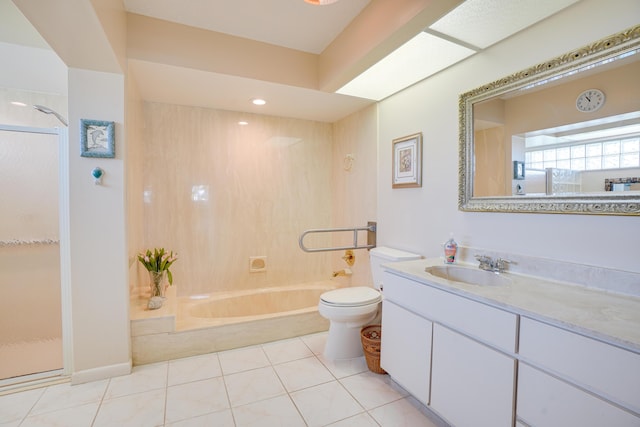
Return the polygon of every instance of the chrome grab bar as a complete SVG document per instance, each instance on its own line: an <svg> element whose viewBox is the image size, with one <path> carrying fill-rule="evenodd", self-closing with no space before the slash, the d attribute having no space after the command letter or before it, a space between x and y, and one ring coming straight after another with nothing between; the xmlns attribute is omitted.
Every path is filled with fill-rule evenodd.
<svg viewBox="0 0 640 427"><path fill-rule="evenodd" d="M337 251L355 249L370 249L376 247L376 229L377 227L376 222L368 221L367 226L359 227L333 228L327 229L312 229L304 231L300 236L299 241L299 245L302 250L306 252L314 252ZM306 235L314 233L345 232L349 231L353 231L353 245L351 246L332 247L324 248L308 248L305 246L303 241ZM367 231L367 245L358 246L358 231Z"/></svg>

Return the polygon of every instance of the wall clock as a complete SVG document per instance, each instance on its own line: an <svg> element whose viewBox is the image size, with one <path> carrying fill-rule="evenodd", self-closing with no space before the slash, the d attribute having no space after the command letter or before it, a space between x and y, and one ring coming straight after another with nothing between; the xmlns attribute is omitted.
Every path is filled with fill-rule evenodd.
<svg viewBox="0 0 640 427"><path fill-rule="evenodd" d="M597 110L603 106L605 101L605 96L603 92L597 89L588 89L583 92L577 97L576 102L576 107L579 111L584 112L592 112Z"/></svg>

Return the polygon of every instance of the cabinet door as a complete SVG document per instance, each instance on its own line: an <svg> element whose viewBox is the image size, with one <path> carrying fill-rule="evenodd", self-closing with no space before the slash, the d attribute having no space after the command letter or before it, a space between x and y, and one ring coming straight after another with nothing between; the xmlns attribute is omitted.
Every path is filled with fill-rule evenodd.
<svg viewBox="0 0 640 427"><path fill-rule="evenodd" d="M518 390L517 409L518 417L531 426L560 427L572 426L591 427L613 426L620 427L640 426L640 418L633 415L569 384L520 362L518 374Z"/></svg>
<svg viewBox="0 0 640 427"><path fill-rule="evenodd" d="M553 373L570 382L606 397L636 413L640 413L640 355L560 328L527 318L522 316L520 326L520 343L519 352L522 359L532 365Z"/></svg>
<svg viewBox="0 0 640 427"><path fill-rule="evenodd" d="M393 379L423 404L428 404L429 400L430 370L432 327L431 322L400 307L388 301L383 300L382 321L381 366Z"/></svg>
<svg viewBox="0 0 640 427"><path fill-rule="evenodd" d="M438 324L434 324L433 333L432 381L431 394L431 407L455 427L476 427L481 426L506 427L514 425L515 360L488 347L450 330Z"/></svg>

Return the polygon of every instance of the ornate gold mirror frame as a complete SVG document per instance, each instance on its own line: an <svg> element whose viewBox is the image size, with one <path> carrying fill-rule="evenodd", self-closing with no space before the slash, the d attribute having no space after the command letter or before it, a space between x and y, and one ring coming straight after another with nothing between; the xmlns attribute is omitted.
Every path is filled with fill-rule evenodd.
<svg viewBox="0 0 640 427"><path fill-rule="evenodd" d="M640 194L635 190L625 194L581 193L573 195L561 194L557 195L474 197L474 124L473 107L475 103L534 86L538 86L607 64L620 58L640 54L640 25L639 25L548 61L482 86L459 96L459 186L458 201L459 209L463 211L505 212L520 213L560 213L614 215L640 215Z"/></svg>

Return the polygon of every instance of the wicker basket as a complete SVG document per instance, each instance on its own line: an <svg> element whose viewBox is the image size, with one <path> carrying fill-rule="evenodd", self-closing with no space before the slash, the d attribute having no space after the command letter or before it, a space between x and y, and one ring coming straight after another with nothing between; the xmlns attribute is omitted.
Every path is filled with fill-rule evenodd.
<svg viewBox="0 0 640 427"><path fill-rule="evenodd" d="M380 374L386 374L386 371L380 367L381 336L381 325L370 325L364 327L361 331L361 339L364 353L367 365L370 371Z"/></svg>

